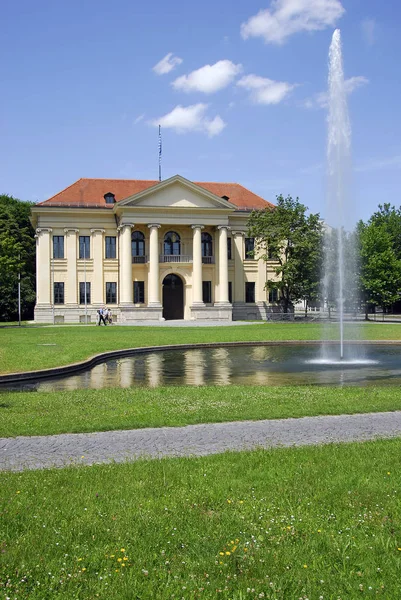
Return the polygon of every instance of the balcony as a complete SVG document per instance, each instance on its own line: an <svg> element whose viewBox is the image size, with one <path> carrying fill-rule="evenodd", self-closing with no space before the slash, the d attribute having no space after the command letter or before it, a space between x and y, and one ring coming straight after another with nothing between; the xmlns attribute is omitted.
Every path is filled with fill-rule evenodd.
<svg viewBox="0 0 401 600"><path fill-rule="evenodd" d="M148 258L145 254L144 256L132 256L132 264L144 264L148 262Z"/></svg>
<svg viewBox="0 0 401 600"><path fill-rule="evenodd" d="M193 259L192 255L160 255L159 258L159 262L162 263L192 263Z"/></svg>
<svg viewBox="0 0 401 600"><path fill-rule="evenodd" d="M215 257L213 256L203 256L202 259L202 263L205 264L215 264Z"/></svg>

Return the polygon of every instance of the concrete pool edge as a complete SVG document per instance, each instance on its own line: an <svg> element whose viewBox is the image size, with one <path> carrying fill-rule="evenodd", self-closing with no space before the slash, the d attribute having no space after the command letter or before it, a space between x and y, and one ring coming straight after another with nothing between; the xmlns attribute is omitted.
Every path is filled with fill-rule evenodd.
<svg viewBox="0 0 401 600"><path fill-rule="evenodd" d="M247 341L225 342L208 342L193 344L182 344L142 347L130 348L104 352L79 362L57 367L32 371L20 372L5 374L0 374L0 384L13 383L49 378L78 373L83 370L90 368L107 360L132 356L138 354L145 354L173 350L187 350L201 348L216 348L233 347L266 346L299 345L322 345L322 340L278 340L274 341ZM358 340L345 342L346 345L401 345L401 340ZM326 344L333 345L340 343L336 340L323 342Z"/></svg>

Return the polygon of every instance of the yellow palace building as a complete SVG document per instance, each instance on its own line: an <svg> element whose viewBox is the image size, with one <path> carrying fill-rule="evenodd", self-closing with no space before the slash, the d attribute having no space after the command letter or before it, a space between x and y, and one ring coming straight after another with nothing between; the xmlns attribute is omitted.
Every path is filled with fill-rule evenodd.
<svg viewBox="0 0 401 600"><path fill-rule="evenodd" d="M36 230L37 252L37 294L35 312L35 322L82 322L95 320L97 309L106 306L110 308L116 321L123 323L167 319L205 320L265 319L275 297L265 287L267 277L272 278L274 264L252 258L254 240L247 235L247 221L251 210L272 207L270 203L238 184L205 182L195 183L177 175L161 182L155 181L100 179L81 179L48 200L38 204L32 210L32 221Z"/></svg>

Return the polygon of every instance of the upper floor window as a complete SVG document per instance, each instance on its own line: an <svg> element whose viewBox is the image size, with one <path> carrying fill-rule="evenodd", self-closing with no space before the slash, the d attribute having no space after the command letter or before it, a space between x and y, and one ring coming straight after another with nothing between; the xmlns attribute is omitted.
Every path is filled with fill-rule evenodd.
<svg viewBox="0 0 401 600"><path fill-rule="evenodd" d="M115 202L115 196L113 193L109 192L105 194L104 197L106 204L114 204Z"/></svg>
<svg viewBox="0 0 401 600"><path fill-rule="evenodd" d="M202 233L201 237L202 257L209 257L213 256L213 249L212 236L208 233Z"/></svg>
<svg viewBox="0 0 401 600"><path fill-rule="evenodd" d="M89 259L90 257L90 236L79 236L79 259Z"/></svg>
<svg viewBox="0 0 401 600"><path fill-rule="evenodd" d="M64 236L53 236L53 258L56 259L64 259Z"/></svg>
<svg viewBox="0 0 401 600"><path fill-rule="evenodd" d="M132 234L131 239L132 257L145 257L145 237L143 233L139 231L134 231Z"/></svg>
<svg viewBox="0 0 401 600"><path fill-rule="evenodd" d="M245 258L248 259L253 259L254 257L254 239L253 237L251 238L245 238Z"/></svg>
<svg viewBox="0 0 401 600"><path fill-rule="evenodd" d="M115 259L116 257L116 237L114 236L106 236L105 239L105 258L108 259Z"/></svg>
<svg viewBox="0 0 401 600"><path fill-rule="evenodd" d="M181 254L181 244L180 237L175 231L171 231L166 233L164 237L164 255L176 255L176 256Z"/></svg>
<svg viewBox="0 0 401 600"><path fill-rule="evenodd" d="M233 238L229 237L227 239L227 256L228 260L231 260L232 258L232 239Z"/></svg>

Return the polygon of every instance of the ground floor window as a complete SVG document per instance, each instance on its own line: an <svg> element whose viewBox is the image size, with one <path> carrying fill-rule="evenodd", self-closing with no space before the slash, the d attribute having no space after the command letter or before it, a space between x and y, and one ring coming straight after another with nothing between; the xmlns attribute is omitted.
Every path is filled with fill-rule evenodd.
<svg viewBox="0 0 401 600"><path fill-rule="evenodd" d="M228 299L231 304L232 302L232 282L228 282Z"/></svg>
<svg viewBox="0 0 401 600"><path fill-rule="evenodd" d="M54 282L54 304L64 304L64 282Z"/></svg>
<svg viewBox="0 0 401 600"><path fill-rule="evenodd" d="M85 304L85 292L86 294L86 304L90 304L91 302L91 283L89 282L80 282L79 287L79 292L80 296L79 301L80 304ZM86 291L85 289L86 286Z"/></svg>
<svg viewBox="0 0 401 600"><path fill-rule="evenodd" d="M202 282L203 302L206 303L211 303L212 301L212 286L211 281L204 281Z"/></svg>
<svg viewBox="0 0 401 600"><path fill-rule="evenodd" d="M246 282L245 285L245 299L246 303L254 303L255 301L255 282Z"/></svg>
<svg viewBox="0 0 401 600"><path fill-rule="evenodd" d="M144 281L135 281L134 284L134 303L137 304L141 303L145 303L145 286Z"/></svg>
<svg viewBox="0 0 401 600"><path fill-rule="evenodd" d="M275 288L269 290L269 302L270 304L275 303L278 301L278 290Z"/></svg>
<svg viewBox="0 0 401 600"><path fill-rule="evenodd" d="M106 304L116 304L117 302L117 286L116 282L106 282Z"/></svg>

